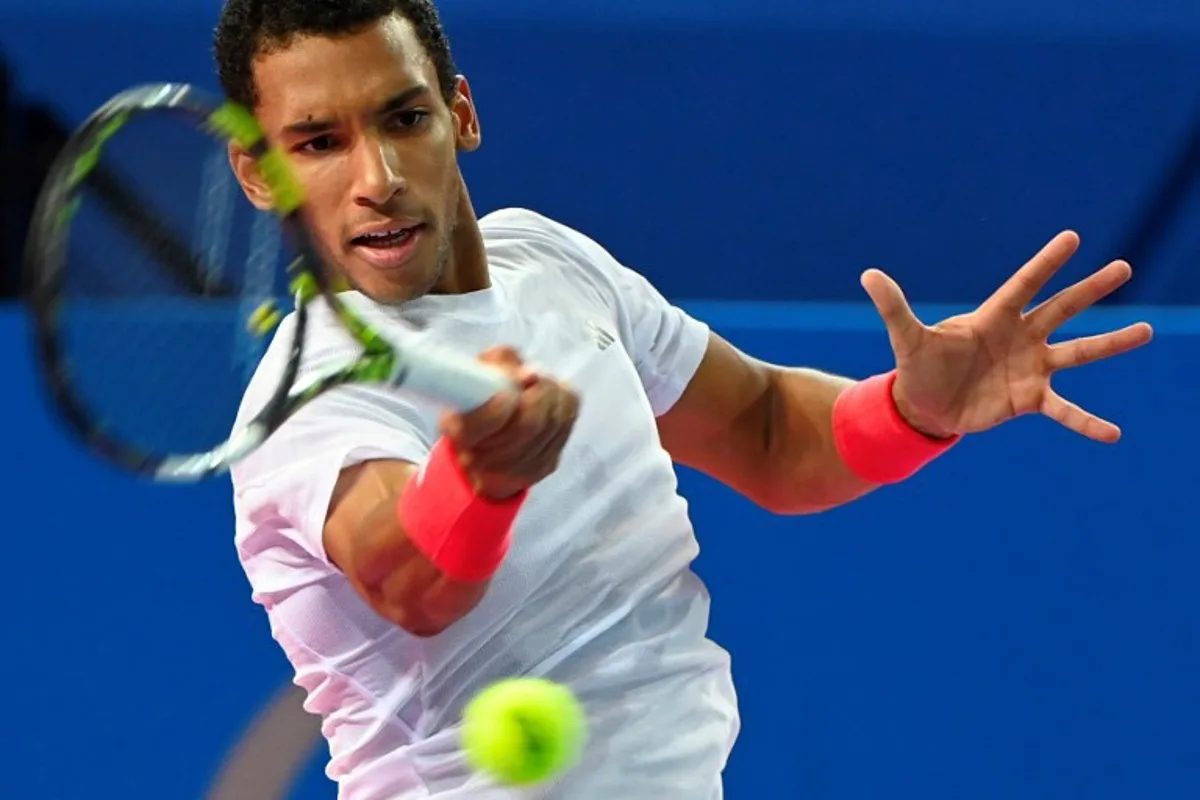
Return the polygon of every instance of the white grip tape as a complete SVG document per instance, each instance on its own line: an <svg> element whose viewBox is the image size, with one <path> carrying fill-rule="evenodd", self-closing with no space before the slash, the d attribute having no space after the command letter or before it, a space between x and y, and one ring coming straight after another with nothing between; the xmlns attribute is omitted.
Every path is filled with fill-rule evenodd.
<svg viewBox="0 0 1200 800"><path fill-rule="evenodd" d="M424 347L399 351L398 356L402 365L395 386L403 391L413 392L435 402L463 412L474 410L497 394L514 388L513 384L504 374L477 361L444 351L433 351Z"/></svg>

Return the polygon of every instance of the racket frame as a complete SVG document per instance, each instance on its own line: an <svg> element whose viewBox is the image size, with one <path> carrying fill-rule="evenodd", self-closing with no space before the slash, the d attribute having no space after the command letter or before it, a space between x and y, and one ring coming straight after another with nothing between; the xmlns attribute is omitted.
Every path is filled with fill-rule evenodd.
<svg viewBox="0 0 1200 800"><path fill-rule="evenodd" d="M328 262L308 233L304 215L304 193L292 175L284 153L272 147L252 114L242 107L185 83L144 84L119 93L90 115L72 135L51 167L36 205L25 252L38 363L54 407L71 430L104 459L128 471L164 482L193 482L222 472L262 444L293 412L317 396L340 384L370 382L403 385L432 396L446 395L446 383L456 384L442 400L470 409L510 385L506 379L474 362L430 353L409 353L402 359L400 349L349 311L337 296L325 266ZM287 266L290 288L295 298L295 324L283 375L268 402L251 421L210 451L186 454L153 453L140 450L110 433L74 389L69 363L59 335L59 318L71 221L81 201L80 193L107 143L123 126L141 114L175 113L224 144L233 140L254 158L273 198L273 211L298 256ZM349 365L325 374L300 390L294 389L304 350L308 303L320 296L363 349L362 355Z"/></svg>

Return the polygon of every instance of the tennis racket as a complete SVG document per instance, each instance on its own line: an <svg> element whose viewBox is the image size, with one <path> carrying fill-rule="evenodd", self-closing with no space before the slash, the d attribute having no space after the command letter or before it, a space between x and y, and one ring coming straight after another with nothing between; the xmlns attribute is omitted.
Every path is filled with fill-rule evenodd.
<svg viewBox="0 0 1200 800"><path fill-rule="evenodd" d="M222 472L260 446L289 416L324 393L354 382L386 384L459 411L472 410L511 385L502 374L464 356L424 348L404 348L382 336L339 299L337 279L306 227L304 193L292 174L286 155L269 145L257 121L248 110L189 85L163 83L132 88L112 98L73 133L53 165L37 201L26 250L38 362L57 415L94 453L124 469L163 482L192 482ZM326 303L348 334L356 354L298 386L310 304ZM241 398L271 338L288 336L286 365L265 406L245 424L233 429ZM243 197L226 155L230 141L251 153L273 198L273 213L262 214Z"/></svg>

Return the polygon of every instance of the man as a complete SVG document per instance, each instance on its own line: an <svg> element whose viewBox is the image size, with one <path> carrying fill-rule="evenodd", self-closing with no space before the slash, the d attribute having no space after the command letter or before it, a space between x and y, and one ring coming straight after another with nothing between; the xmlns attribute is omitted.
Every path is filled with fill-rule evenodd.
<svg viewBox="0 0 1200 800"><path fill-rule="evenodd" d="M327 771L345 798L720 798L722 769L740 726L727 653L706 638L709 596L689 567L698 550L684 502L677 494L673 462L698 468L774 512L796 515L837 506L911 474L965 435L1037 411L1099 442L1115 442L1120 430L1062 399L1049 386L1050 373L1127 351L1150 340L1148 325L1052 346L1046 339L1061 323L1126 282L1131 268L1119 260L1025 314L1041 286L1078 246L1074 234L1059 234L976 312L927 327L914 317L894 281L874 270L862 282L886 324L897 361L895 372L863 381L768 365L747 357L669 303L649 284L584 235L527 210L506 210L476 219L456 158L480 146L481 128L467 80L457 75L435 10L427 0L228 0L218 29L216 52L226 93L255 110L272 140L290 154L309 193L313 228L352 287L345 299L386 333L408 343L432 342L477 356L511 376L515 388L469 414L453 414L384 388L352 387L328 394L304 409L234 472L238 555L314 713L321 715L332 756ZM579 765L555 782L519 793L469 771L457 742L460 711L477 691L496 679L527 673L569 684L587 708L591 736ZM349 340L326 313L311 322L309 372L348 358ZM260 407L285 354L272 346L246 394L243 415ZM263 208L270 202L247 155L233 148L230 160L251 201ZM771 543L748 541L769 568Z"/></svg>

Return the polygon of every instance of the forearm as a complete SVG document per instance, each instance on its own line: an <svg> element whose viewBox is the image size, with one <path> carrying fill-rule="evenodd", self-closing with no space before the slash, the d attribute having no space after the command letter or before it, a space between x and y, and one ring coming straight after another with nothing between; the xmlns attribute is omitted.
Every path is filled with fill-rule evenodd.
<svg viewBox="0 0 1200 800"><path fill-rule="evenodd" d="M523 498L519 495L506 500L485 500L474 491L445 443L436 446L424 465L422 478L418 481L415 465L393 461L373 461L345 470L336 493L324 535L327 555L378 613L416 635L436 635L474 608L486 592L490 579L506 555L512 523Z"/></svg>
<svg viewBox="0 0 1200 800"><path fill-rule="evenodd" d="M746 355L714 333L704 359L679 401L659 421L660 438L674 460L711 476L766 509L783 514L813 513L845 503L870 491L875 485L855 476L838 453L833 430L833 409L838 396L855 381L808 369L780 367Z"/></svg>
<svg viewBox="0 0 1200 800"><path fill-rule="evenodd" d="M453 578L416 547L404 529L396 512L400 492L385 499L360 522L351 568L347 572L367 600L378 613L415 636L429 636L440 633L474 608L486 593L490 580L466 581Z"/></svg>
<svg viewBox="0 0 1200 800"><path fill-rule="evenodd" d="M767 447L773 456L767 462L778 465L768 479L774 508L781 513L800 513L828 508L856 499L880 485L904 481L953 446L959 437L955 435L934 436L921 431L904 411L896 392L896 372L889 372L856 382L807 370L781 370L769 367L769 391L776 395L768 426ZM788 497L797 485L804 487L793 501Z"/></svg>
<svg viewBox="0 0 1200 800"><path fill-rule="evenodd" d="M768 400L764 405L764 470L759 478L760 496L754 499L761 505L779 514L813 513L841 505L867 494L880 485L864 480L851 470L838 451L833 430L833 414L835 402L841 393L854 384L854 380L809 369L766 366Z"/></svg>
<svg viewBox="0 0 1200 800"><path fill-rule="evenodd" d="M954 443L954 439L934 439L916 431L902 416L894 395L893 372L859 382L809 369L779 367L745 355L713 333L706 354L678 402L657 421L662 444L675 461L710 475L768 510L782 514L814 513L849 502L884 484L903 480Z"/></svg>

